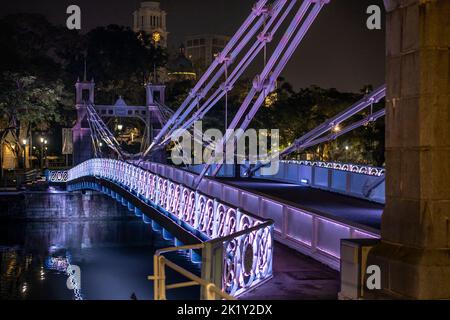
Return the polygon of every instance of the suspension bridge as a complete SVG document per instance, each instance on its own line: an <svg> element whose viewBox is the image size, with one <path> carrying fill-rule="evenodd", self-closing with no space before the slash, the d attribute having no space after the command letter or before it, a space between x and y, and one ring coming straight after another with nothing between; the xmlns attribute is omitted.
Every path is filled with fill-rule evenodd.
<svg viewBox="0 0 450 320"><path fill-rule="evenodd" d="M347 164L287 160L290 154L332 140L370 122L385 116L386 109L375 110L374 106L386 96L386 86L382 85L338 114L297 139L284 150L271 150L268 159L282 158L279 173L270 176L260 173L265 163L245 164L238 167L217 163L215 157L203 165L178 167L164 163L161 153L186 130L193 131L194 123L213 110L221 100L225 100L225 135L221 140L207 143L216 150L223 150L228 143L238 140L248 127L267 97L275 90L277 80L317 17L331 0L259 0L233 37L192 89L183 103L173 113L164 105L163 86L147 85L147 106L129 107L121 103L111 106L98 106L94 104L93 81L77 82L77 100L78 122L74 129L74 151L76 166L66 172L50 172L50 182L65 182L69 191L90 189L104 193L125 205L181 249L191 251L192 259L202 262L202 280L214 285L216 289L206 286L202 297L211 297L211 292L221 292L229 297L236 297L266 283L273 277L274 240L295 249L343 273L342 265L358 265L349 256L360 255L365 243L356 241L353 249L342 247L341 239L379 239L385 199L385 169ZM140 117L146 125L145 142L140 154L132 155L124 152L104 121L105 117L123 115ZM264 56L264 63L256 75L245 99L232 119L228 119L228 96L237 82L259 56ZM166 288L159 272L165 267L155 268L155 298L165 298L161 288ZM100 144L105 144L113 153L106 157L101 151ZM364 111L366 116L352 122L352 118ZM360 279L355 279L354 287L360 288ZM160 98L156 100L154 92L159 92Z"/></svg>

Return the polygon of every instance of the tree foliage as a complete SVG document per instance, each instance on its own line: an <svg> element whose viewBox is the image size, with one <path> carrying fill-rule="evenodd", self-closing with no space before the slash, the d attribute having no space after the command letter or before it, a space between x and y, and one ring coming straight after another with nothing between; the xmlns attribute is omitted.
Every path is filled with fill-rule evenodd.
<svg viewBox="0 0 450 320"><path fill-rule="evenodd" d="M0 87L3 89L0 92L0 117L1 142L16 145L20 148L12 148L12 150L21 151L20 147L22 139L28 139L32 130L47 131L53 123L60 123L63 119L59 111L63 97L64 86L61 82L57 82L49 84L43 84L38 82L36 76L26 76L16 73L4 72L0 78ZM5 140L9 132L9 140Z"/></svg>

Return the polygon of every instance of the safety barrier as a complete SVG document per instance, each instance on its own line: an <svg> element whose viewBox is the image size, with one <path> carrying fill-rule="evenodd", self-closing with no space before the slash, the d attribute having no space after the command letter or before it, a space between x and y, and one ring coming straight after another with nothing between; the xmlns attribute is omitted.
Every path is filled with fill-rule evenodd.
<svg viewBox="0 0 450 320"><path fill-rule="evenodd" d="M257 171L254 177L259 178L308 186L359 198L385 204L385 180L384 182L385 169L376 167L341 163L310 161L284 160L279 162L279 171L274 175L262 175L261 171Z"/></svg>
<svg viewBox="0 0 450 320"><path fill-rule="evenodd" d="M272 257L272 238L268 232L272 223L268 221L264 223L228 236L215 239L196 245L174 247L158 250L154 256L154 275L147 278L154 281L154 300L166 300L166 290L175 289L189 286L200 285L202 289L201 298L208 300L219 298L230 300L244 292L243 288L249 288L259 273L271 273L272 267L272 261L266 261L257 258L253 255L261 249L270 250L261 257ZM202 249L202 278L197 276L168 260L163 254L167 252ZM166 285L165 269L166 265L191 280L191 281ZM216 283L222 283L223 289L219 290ZM233 266L239 266L238 270Z"/></svg>
<svg viewBox="0 0 450 320"><path fill-rule="evenodd" d="M379 230L364 226L341 219L314 212L280 200L268 197L267 195L242 189L234 185L226 184L216 180L204 178L199 186L198 190L211 197L217 198L236 207L241 208L247 212L263 219L270 219L274 221L274 235L276 240L318 260L337 270L340 268L340 239L371 238L379 238ZM182 184L189 185L194 181L197 174L168 165L150 162L140 162L139 165L152 172Z"/></svg>
<svg viewBox="0 0 450 320"><path fill-rule="evenodd" d="M167 300L166 292L167 290L176 289L192 286L196 286L198 285L202 287L202 300L216 300L217 297L227 300L235 300L235 298L218 289L214 283L206 281L185 269L177 265L162 255L164 253L175 251L199 249L203 249L205 244L200 244L198 245L185 246L169 248L158 250L154 256L154 275L148 277L148 280L154 281L154 300ZM165 270L167 266L192 281L171 284L167 285L166 282Z"/></svg>
<svg viewBox="0 0 450 320"><path fill-rule="evenodd" d="M200 191L195 191L170 179L148 171L129 163L110 159L91 159L69 170L68 175L68 190L87 189L109 192L94 182L84 182L83 177L93 177L112 182L127 191L130 195L143 200L163 214L169 216L173 221L181 226L201 233L203 239L208 245L208 259L216 259L220 256L220 277L214 272L214 283L226 293L235 296L271 278L272 274L273 221L253 215L214 197L206 195ZM208 278L213 272L205 270L205 277ZM214 244L214 250L210 250L210 244Z"/></svg>
<svg viewBox="0 0 450 320"><path fill-rule="evenodd" d="M281 160L278 164L278 170L276 174L272 175L262 175L262 171L256 171L253 177L267 180L297 184L325 190L384 204L385 202L385 169L383 168L361 165L329 162L294 160ZM235 173L234 165L228 164L224 164L216 176L221 177L234 177ZM198 174L203 170L204 165L190 165L187 170ZM242 177L246 177L246 170L248 167L248 162L242 165L238 174ZM212 164L205 176L209 176L214 170L216 166Z"/></svg>

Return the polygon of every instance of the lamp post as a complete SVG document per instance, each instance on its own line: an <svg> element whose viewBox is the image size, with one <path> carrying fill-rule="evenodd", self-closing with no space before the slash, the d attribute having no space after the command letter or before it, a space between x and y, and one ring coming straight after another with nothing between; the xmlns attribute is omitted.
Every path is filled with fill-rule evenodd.
<svg viewBox="0 0 450 320"><path fill-rule="evenodd" d="M42 170L44 167L44 159L46 163L46 151L48 148L47 149L48 140L43 137L40 138L41 150L41 155L40 153L41 158L41 162L40 166ZM44 155L45 153L45 157Z"/></svg>
<svg viewBox="0 0 450 320"><path fill-rule="evenodd" d="M48 142L45 138L44 143L45 146L44 151L44 163L46 168L48 167L47 152L48 149L47 144Z"/></svg>
<svg viewBox="0 0 450 320"><path fill-rule="evenodd" d="M40 157L40 166L42 170L43 168L43 164L44 158L43 160L44 144L44 140L45 140L42 136L40 139L41 148Z"/></svg>
<svg viewBox="0 0 450 320"><path fill-rule="evenodd" d="M26 152L27 140L25 139L22 140L23 150L23 168L26 169L26 165L27 161L26 156Z"/></svg>
<svg viewBox="0 0 450 320"><path fill-rule="evenodd" d="M117 124L117 130L119 135L118 136L118 141L120 141L120 135L122 132L123 128L123 124L119 124L121 123Z"/></svg>

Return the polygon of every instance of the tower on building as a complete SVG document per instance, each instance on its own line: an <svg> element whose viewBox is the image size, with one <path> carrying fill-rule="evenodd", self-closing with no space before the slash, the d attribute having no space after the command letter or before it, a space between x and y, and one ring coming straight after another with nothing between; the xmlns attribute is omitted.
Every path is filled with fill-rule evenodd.
<svg viewBox="0 0 450 320"><path fill-rule="evenodd" d="M189 36L185 38L185 48L186 56L193 62L194 66L198 71L198 74L201 74L204 70L208 68L217 55L219 53L224 49L227 43L230 39L230 37L223 35L206 34L200 35Z"/></svg>
<svg viewBox="0 0 450 320"><path fill-rule="evenodd" d="M166 12L160 8L160 3L155 1L144 1L146 2L141 2L140 7L134 11L133 16L133 30L136 32L140 32L142 31L150 35L155 44L159 45L163 47L167 47L167 40L168 34L166 26Z"/></svg>
<svg viewBox="0 0 450 320"><path fill-rule="evenodd" d="M186 57L185 52L185 48L183 43L179 48L177 56L170 60L167 65L168 75L170 80L173 81L196 80L196 73L192 61Z"/></svg>

